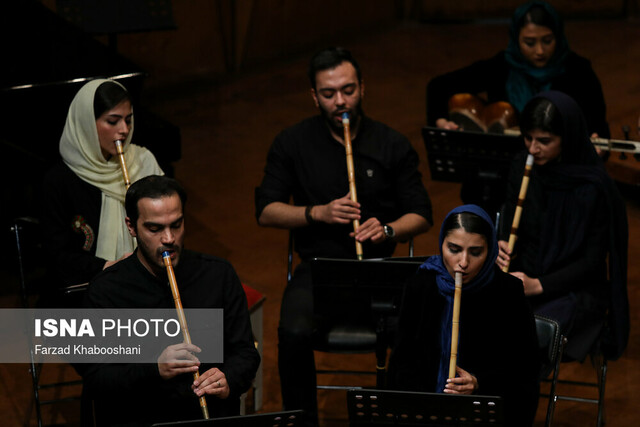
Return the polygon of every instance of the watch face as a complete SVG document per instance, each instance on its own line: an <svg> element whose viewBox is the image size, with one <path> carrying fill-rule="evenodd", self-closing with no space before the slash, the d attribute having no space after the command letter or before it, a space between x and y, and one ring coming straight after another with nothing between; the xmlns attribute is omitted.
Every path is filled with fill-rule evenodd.
<svg viewBox="0 0 640 427"><path fill-rule="evenodd" d="M393 229L393 228L388 225L384 225L383 227L385 235L388 237L394 237L395 233Z"/></svg>

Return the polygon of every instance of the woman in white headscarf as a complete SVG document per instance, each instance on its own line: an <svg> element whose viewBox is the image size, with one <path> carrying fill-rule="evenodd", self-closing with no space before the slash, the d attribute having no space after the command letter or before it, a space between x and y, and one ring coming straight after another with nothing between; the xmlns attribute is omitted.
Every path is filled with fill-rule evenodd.
<svg viewBox="0 0 640 427"><path fill-rule="evenodd" d="M62 161L51 169L45 177L42 215L46 244L56 277L59 285L70 285L88 282L98 272L130 254L135 247L135 240L128 234L125 222L124 201L126 190L115 144L116 140L123 141L125 161L132 182L149 175L163 173L152 153L145 148L130 143L133 132L133 112L130 95L120 83L112 80L99 79L90 81L81 88L72 101L60 142Z"/></svg>

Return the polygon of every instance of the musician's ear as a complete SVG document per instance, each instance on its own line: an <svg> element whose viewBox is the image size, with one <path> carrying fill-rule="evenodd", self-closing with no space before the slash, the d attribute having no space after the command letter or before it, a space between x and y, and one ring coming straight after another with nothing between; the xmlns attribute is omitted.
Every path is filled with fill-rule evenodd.
<svg viewBox="0 0 640 427"><path fill-rule="evenodd" d="M319 104L317 96L317 94L314 88L311 88L310 91L315 104L318 108L320 107Z"/></svg>
<svg viewBox="0 0 640 427"><path fill-rule="evenodd" d="M127 226L129 232L132 237L137 237L137 234L135 224L134 225L129 217L125 217L125 222Z"/></svg>

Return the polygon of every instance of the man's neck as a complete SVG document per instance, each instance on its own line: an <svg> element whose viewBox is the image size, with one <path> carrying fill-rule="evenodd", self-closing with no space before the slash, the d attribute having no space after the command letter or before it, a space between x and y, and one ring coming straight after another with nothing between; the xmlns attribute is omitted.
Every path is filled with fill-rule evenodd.
<svg viewBox="0 0 640 427"><path fill-rule="evenodd" d="M162 278L163 270L151 263L143 256L142 251L138 250L136 252L137 257L139 261L148 272L152 275L157 278Z"/></svg>

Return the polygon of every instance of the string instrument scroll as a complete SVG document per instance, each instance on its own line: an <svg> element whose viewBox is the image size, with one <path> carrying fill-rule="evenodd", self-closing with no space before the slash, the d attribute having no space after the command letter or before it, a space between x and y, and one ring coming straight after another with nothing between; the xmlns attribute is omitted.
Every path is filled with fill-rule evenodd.
<svg viewBox="0 0 640 427"><path fill-rule="evenodd" d="M521 185L516 208L512 224L508 245L508 249L510 253L513 251L517 238L517 233L522 212L522 207L525 200L534 159L532 154L528 154L525 165L525 169ZM509 266L509 262L507 265L502 268L503 272L508 272Z"/></svg>
<svg viewBox="0 0 640 427"><path fill-rule="evenodd" d="M462 286L462 273L456 270L455 275L455 280L454 301L452 319L452 330L449 372L448 378L455 378L456 374L457 357L458 349L459 325L459 321Z"/></svg>
<svg viewBox="0 0 640 427"><path fill-rule="evenodd" d="M123 141L117 139L115 142L116 149L121 167L124 181L127 190L131 184L125 160L123 146Z"/></svg>
<svg viewBox="0 0 640 427"><path fill-rule="evenodd" d="M191 344L191 340L180 296L174 271L172 265L170 254L167 250L162 253L164 263L166 268L170 286L174 301L179 322L182 330L185 343ZM209 419L209 414L205 396L203 394L199 399L201 409L204 419ZM194 380L198 380L199 376L199 372L197 371L193 373Z"/></svg>
<svg viewBox="0 0 640 427"><path fill-rule="evenodd" d="M349 114L345 112L342 115L342 119L344 134L344 142L346 153L347 168L348 174L350 197L352 201L357 203L357 195L355 181L352 146L351 142L350 125ZM363 257L362 243L356 240L355 242L357 259L362 261ZM353 226L354 232L360 227L359 220L355 219L353 221Z"/></svg>

